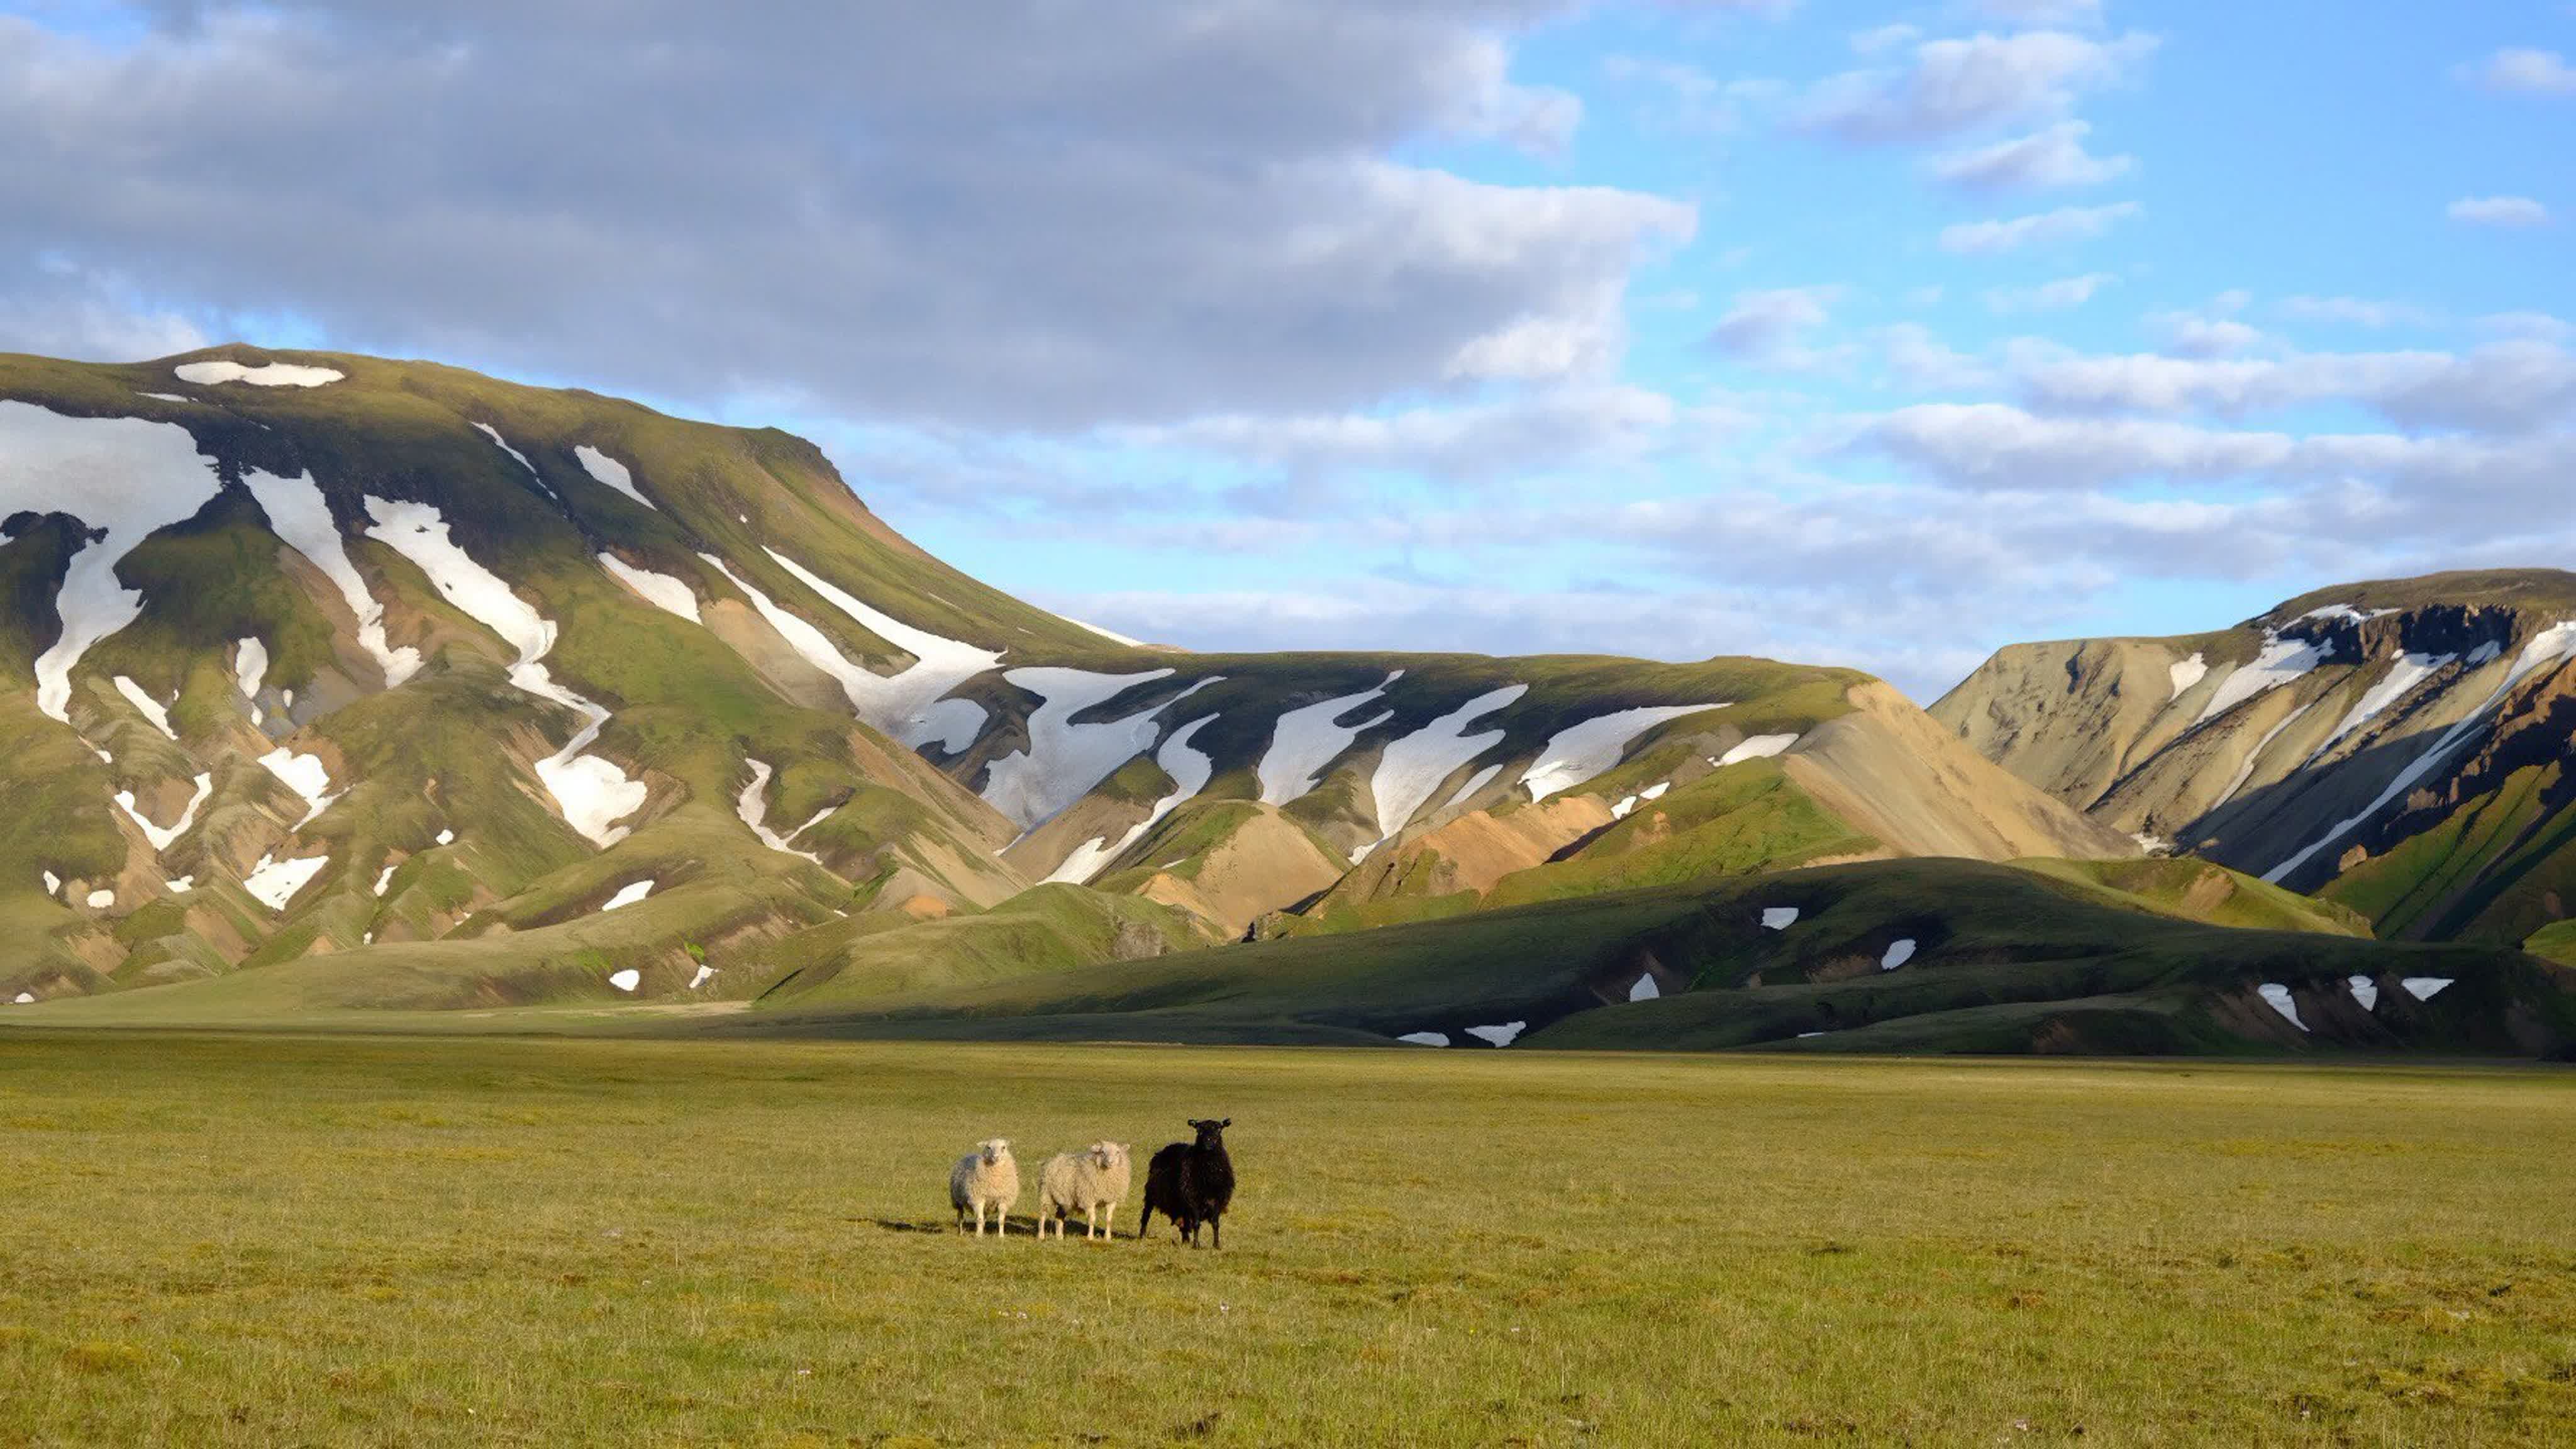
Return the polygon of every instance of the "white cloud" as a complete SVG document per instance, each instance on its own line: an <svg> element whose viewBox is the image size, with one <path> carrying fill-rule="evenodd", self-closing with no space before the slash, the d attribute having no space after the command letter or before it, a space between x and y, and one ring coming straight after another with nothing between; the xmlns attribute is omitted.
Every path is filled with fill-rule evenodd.
<svg viewBox="0 0 2576 1449"><path fill-rule="evenodd" d="M1914 24L1893 23L1854 33L1849 38L1849 44L1855 53L1865 56L1874 56L1906 45L1919 39L1921 32Z"/></svg>
<svg viewBox="0 0 2576 1449"><path fill-rule="evenodd" d="M1510 78L1511 41L1543 14L1527 0L1453 0L1434 6L1343 0L1194 7L1132 3L723 7L634 0L605 32L584 7L463 0L426 22L417 6L142 6L111 41L67 20L0 15L0 230L98 269L175 289L208 316L287 317L334 340L704 406L756 395L785 408L887 421L1055 431L1237 411L1338 412L1455 375L1584 373L1620 347L1613 296L1641 260L1693 230L1691 204L1613 187L1487 184L1395 158L1426 133L1548 150L1580 123L1573 96ZM19 288L2 304L23 315L48 294Z"/></svg>
<svg viewBox="0 0 2576 1449"><path fill-rule="evenodd" d="M2424 310L2407 304L2346 296L2321 296L2296 295L2283 299L2280 305L2286 315L2303 320L2348 324L2371 329L2380 329L2395 325L2428 323L2434 319Z"/></svg>
<svg viewBox="0 0 2576 1449"><path fill-rule="evenodd" d="M1962 255L2000 255L2032 246L2059 245L2103 235L2116 222L2140 214L2142 208L2134 201L2096 207L2071 207L2008 219L1955 224L1944 228L1938 241L1943 250Z"/></svg>
<svg viewBox="0 0 2576 1449"><path fill-rule="evenodd" d="M1949 392L1980 391L1995 387L2001 378L1996 369L1977 359L1952 348L1925 327L1911 322L1887 326L1879 335L1883 359L1894 382L1910 391Z"/></svg>
<svg viewBox="0 0 2576 1449"><path fill-rule="evenodd" d="M2083 148L2090 126L2084 122L2069 119L2032 134L1933 158L1929 169L1940 181L1969 190L1994 191L2081 187L2101 184L2129 172L2134 160L2127 156L2095 157Z"/></svg>
<svg viewBox="0 0 2576 1449"><path fill-rule="evenodd" d="M2401 426L2520 432L2557 426L2576 413L2576 355L2547 340L2510 339L2487 343L2463 355L2434 351L2359 353L2288 353L2278 357L2179 357L2156 354L2087 355L2037 341L2015 344L2010 359L2024 393L2035 405L2052 410L2152 412L2171 415L2204 411L2232 417L2278 412L2317 402L2350 402L2373 410Z"/></svg>
<svg viewBox="0 0 2576 1449"><path fill-rule="evenodd" d="M2471 73L2478 82L2491 90L2532 94L2576 95L2576 70L2557 52L2528 47L2500 48Z"/></svg>
<svg viewBox="0 0 2576 1449"><path fill-rule="evenodd" d="M41 262L14 284L0 273L0 349L87 361L124 362L145 360L202 348L211 341L192 319L141 300L133 287L120 280L59 261Z"/></svg>
<svg viewBox="0 0 2576 1449"><path fill-rule="evenodd" d="M1985 293L1990 310L2001 313L2062 311L2081 306L2092 299L2100 289L2118 281L2112 274L2100 272L2058 279L2027 288L1996 288Z"/></svg>
<svg viewBox="0 0 2576 1449"><path fill-rule="evenodd" d="M1803 287L1739 292L1729 310L1719 318L1708 336L1711 344L1731 356L1748 361L1791 367L1810 365L1816 358L1804 345L1808 334L1830 321L1830 310L1841 290L1832 286Z"/></svg>
<svg viewBox="0 0 2576 1449"><path fill-rule="evenodd" d="M2479 225L2512 228L2537 227L2550 221L2550 212L2541 202L2522 196L2501 195L2497 196L2462 198L2451 203L2446 212L2451 220Z"/></svg>
<svg viewBox="0 0 2576 1449"><path fill-rule="evenodd" d="M1115 430L1113 440L1123 445L1208 453L1308 477L1352 471L1416 472L1454 483L1533 475L1576 464L1600 465L1637 457L1662 444L1676 421L1677 405L1665 394L1625 385L1579 385L1516 392L1506 397L1464 405L1331 415L1218 415L1171 425Z"/></svg>
<svg viewBox="0 0 2576 1449"><path fill-rule="evenodd" d="M2098 23L2102 19L2103 0L1975 0L1975 9L1989 17L2021 25L2057 25Z"/></svg>
<svg viewBox="0 0 2576 1449"><path fill-rule="evenodd" d="M1806 125L1858 144L1902 143L1949 137L1983 126L2066 113L2080 94L2122 82L2135 73L2159 45L2155 37L2133 33L2108 41L2061 31L2035 30L2000 36L1989 34L1919 43L1906 66L1844 72L1812 88L1801 116Z"/></svg>

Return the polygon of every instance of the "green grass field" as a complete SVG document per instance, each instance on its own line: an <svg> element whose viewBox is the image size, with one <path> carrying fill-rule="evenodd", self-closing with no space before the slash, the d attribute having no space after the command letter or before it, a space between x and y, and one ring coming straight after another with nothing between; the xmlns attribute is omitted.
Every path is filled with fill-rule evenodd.
<svg viewBox="0 0 2576 1449"><path fill-rule="evenodd" d="M1683 1058L1458 1052L216 1036L0 1034L0 1444L1697 1444L1701 1443L2540 1444L2576 1439L2576 1222L2565 1197L2576 1146L2576 1075L2540 1070ZM1229 1115L1242 1188L1222 1254L1155 1241L1036 1243L1021 1216L1008 1240L964 1240L946 1228L946 1166L980 1136L1011 1135L1030 1183L1045 1152L1107 1133L1150 1149L1206 1113Z"/></svg>

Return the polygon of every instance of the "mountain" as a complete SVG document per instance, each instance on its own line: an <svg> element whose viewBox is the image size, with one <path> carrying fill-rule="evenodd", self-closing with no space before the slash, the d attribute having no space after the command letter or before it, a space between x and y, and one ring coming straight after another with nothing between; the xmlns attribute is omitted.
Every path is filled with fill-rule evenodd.
<svg viewBox="0 0 2576 1449"><path fill-rule="evenodd" d="M2448 574L2320 589L2227 630L2178 638L2078 640L2004 648L1931 709L1934 717L1990 759L2105 825L2353 908L2386 937L2519 944L2569 915L2576 893L2576 779L2576 574L2531 570Z"/></svg>
<svg viewBox="0 0 2576 1449"><path fill-rule="evenodd" d="M130 366L0 358L0 1006L96 995L100 1011L172 1021L367 1009L758 1001L763 1013L979 980L1058 978L1179 952L1257 963L1225 942L1495 914L1606 892L1683 888L1814 863L1907 857L2133 857L2126 839L1990 761L1888 687L1860 673L1743 658L1694 663L1373 653L1201 655L1129 641L1032 607L930 558L871 513L814 446L784 433L697 424L587 392L527 388L428 363L226 347Z"/></svg>

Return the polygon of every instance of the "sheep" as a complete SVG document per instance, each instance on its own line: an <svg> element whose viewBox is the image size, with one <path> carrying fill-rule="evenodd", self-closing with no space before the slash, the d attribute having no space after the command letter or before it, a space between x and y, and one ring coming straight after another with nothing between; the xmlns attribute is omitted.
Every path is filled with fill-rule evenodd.
<svg viewBox="0 0 2576 1449"><path fill-rule="evenodd" d="M1042 1239L1051 1221L1061 1241L1065 1218L1078 1209L1086 1214L1086 1240L1114 1237L1114 1212L1130 1186L1130 1158L1128 1144L1100 1140L1077 1153L1060 1153L1047 1160L1041 1168L1038 1205L1038 1232Z"/></svg>
<svg viewBox="0 0 2576 1449"><path fill-rule="evenodd" d="M1142 1240L1153 1212L1161 1209L1195 1248L1198 1229L1203 1223L1213 1231L1215 1248L1222 1249L1221 1217L1229 1206L1235 1183L1233 1168L1222 1138L1222 1130L1231 1125L1231 1118L1189 1121L1197 1134L1195 1143L1172 1143L1157 1151L1150 1163L1137 1236Z"/></svg>
<svg viewBox="0 0 2576 1449"><path fill-rule="evenodd" d="M965 1231L968 1208L973 1210L975 1235L983 1236L988 1203L994 1211L996 1232L1007 1236L1007 1216L1019 1193L1019 1178L1008 1140L996 1137L979 1143L977 1150L961 1158L951 1172L950 1193L960 1232Z"/></svg>

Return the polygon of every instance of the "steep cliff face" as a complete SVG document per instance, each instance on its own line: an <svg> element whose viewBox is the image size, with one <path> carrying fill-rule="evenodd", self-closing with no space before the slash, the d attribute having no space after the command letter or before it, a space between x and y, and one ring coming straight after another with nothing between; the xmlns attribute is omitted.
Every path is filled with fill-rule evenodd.
<svg viewBox="0 0 2576 1449"><path fill-rule="evenodd" d="M2386 933L2516 940L2559 914L2565 765L2571 744L2571 660L2576 660L2576 577L2550 570L2441 575L2319 590L2227 631L2172 639L2119 639L2016 646L2000 652L1931 709L1934 717L1999 764L2108 826L2366 910Z"/></svg>

